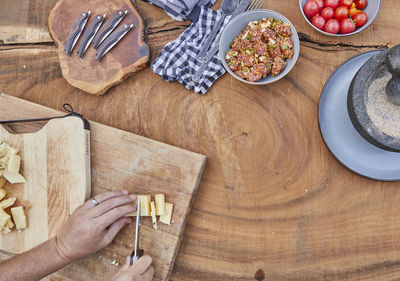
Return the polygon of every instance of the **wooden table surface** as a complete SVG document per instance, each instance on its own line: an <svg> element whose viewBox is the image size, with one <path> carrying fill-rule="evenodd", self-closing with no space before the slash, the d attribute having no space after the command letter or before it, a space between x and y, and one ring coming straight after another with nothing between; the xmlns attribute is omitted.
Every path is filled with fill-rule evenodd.
<svg viewBox="0 0 400 281"><path fill-rule="evenodd" d="M62 78L55 46L49 35L46 24L47 17L56 0L2 0L0 12L0 91L57 109L66 101L87 118L208 156L208 162L188 222L182 245L176 261L171 280L274 280L400 280L400 187L398 183L378 182L356 175L337 162L327 149L320 135L317 116L319 99L322 87L333 71L348 58L369 50L391 47L399 42L400 0L384 0L379 16L373 25L359 34L345 38L326 37L313 30L302 17L296 0L266 0L264 6L282 13L294 23L301 39L301 54L295 67L285 78L271 85L259 86L246 85L227 75L219 79L206 95L201 96L187 90L179 84L164 82L148 68L112 89L104 97L91 96L72 87ZM138 5L148 24L148 39L153 60L165 43L174 39L188 26L188 22L175 22L160 10L139 0ZM79 280L79 272L68 272L68 280ZM61 274L58 280L65 280Z"/></svg>

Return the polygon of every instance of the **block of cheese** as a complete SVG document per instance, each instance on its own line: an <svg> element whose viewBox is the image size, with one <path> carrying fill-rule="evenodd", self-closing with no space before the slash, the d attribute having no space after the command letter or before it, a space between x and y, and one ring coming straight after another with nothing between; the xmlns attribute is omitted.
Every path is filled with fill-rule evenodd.
<svg viewBox="0 0 400 281"><path fill-rule="evenodd" d="M165 212L165 198L164 194L157 194L155 195L155 199L156 215L158 215L159 216L164 214Z"/></svg>
<svg viewBox="0 0 400 281"><path fill-rule="evenodd" d="M17 230L22 230L27 228L27 221L26 216L24 210L22 206L17 207L11 208L12 217L13 219Z"/></svg>
<svg viewBox="0 0 400 281"><path fill-rule="evenodd" d="M137 203L139 199L140 201L141 208L140 211L141 216L150 216L151 214L151 209L150 205L151 201L151 195L138 195L137 199ZM136 216L137 214L137 212L133 212L127 215L128 216Z"/></svg>
<svg viewBox="0 0 400 281"><path fill-rule="evenodd" d="M161 215L159 221L160 222L169 225L171 224L171 221L173 209L173 204L171 203L165 203L165 211L164 215Z"/></svg>

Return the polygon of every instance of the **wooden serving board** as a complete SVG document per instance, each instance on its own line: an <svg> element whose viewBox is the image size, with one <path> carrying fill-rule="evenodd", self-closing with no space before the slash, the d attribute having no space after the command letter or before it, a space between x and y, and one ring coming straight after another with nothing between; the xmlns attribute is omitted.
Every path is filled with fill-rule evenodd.
<svg viewBox="0 0 400 281"><path fill-rule="evenodd" d="M144 41L144 24L141 16L130 0L89 0L85 1L75 0L59 0L51 11L48 20L48 26L51 36L58 47L58 53L63 76L71 85L91 94L102 95L111 87L119 83L136 72L144 68L149 59L149 47ZM76 19L81 12L91 10L91 15L86 25L86 28L96 15L100 15L107 14L103 25L117 10L128 11L128 13L117 27L123 24L134 24L133 29L112 49L98 62L95 57L96 50L90 45L82 60L76 53L80 40L76 44L71 56L67 56L64 52L64 45L70 31Z"/></svg>
<svg viewBox="0 0 400 281"><path fill-rule="evenodd" d="M7 234L0 234L0 249L12 253L20 253L28 250L54 236L72 212L90 196L90 167L89 130L85 129L83 120L78 117L66 117L66 118L50 120L46 125L37 132L24 134L16 134L0 125L0 141L4 141L20 150L19 154L22 158L21 173L25 178L27 182L22 184L14 184L6 183L4 188L7 192L7 197L15 197L19 200L27 200L33 205L27 212L29 227L21 232L13 231ZM0 97L0 120L6 120L8 110L19 110L9 107L6 98ZM17 201L16 206L21 203Z"/></svg>
<svg viewBox="0 0 400 281"><path fill-rule="evenodd" d="M160 224L158 231L152 228L151 218L147 217L142 220L141 235L141 245L147 253L152 256L155 269L155 280L168 280L182 238L185 225L206 161L206 157L124 131L90 121L91 137L91 160L92 196L107 191L125 189L137 194L147 194L164 193L167 201L174 204L173 219L171 226ZM109 280L118 268L111 263L114 259L123 264L127 255L131 254L134 239L134 224L123 229L110 246L96 254L71 265L59 275L56 274L45 280L69 280L58 277L68 276L68 272L80 272L81 280ZM0 98L0 119L13 118L43 117L62 113L58 111L2 94ZM31 129L32 124L27 129L27 124L13 125L13 130L17 131Z"/></svg>

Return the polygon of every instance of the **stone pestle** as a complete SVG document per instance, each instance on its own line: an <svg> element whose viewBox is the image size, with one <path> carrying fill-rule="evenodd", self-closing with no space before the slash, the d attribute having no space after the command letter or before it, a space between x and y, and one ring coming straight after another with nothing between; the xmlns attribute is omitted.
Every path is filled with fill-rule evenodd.
<svg viewBox="0 0 400 281"><path fill-rule="evenodd" d="M386 92L388 100L393 104L400 106L400 45L397 45L389 50L387 55L386 58L386 64L387 68L392 75L392 76L391 80L387 83L386 88Z"/></svg>

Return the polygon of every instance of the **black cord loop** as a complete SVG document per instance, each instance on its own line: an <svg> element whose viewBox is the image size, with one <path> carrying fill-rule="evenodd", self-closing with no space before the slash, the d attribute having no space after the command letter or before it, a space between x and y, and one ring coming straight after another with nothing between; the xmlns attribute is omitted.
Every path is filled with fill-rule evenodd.
<svg viewBox="0 0 400 281"><path fill-rule="evenodd" d="M76 116L82 118L84 117L80 114L74 111L72 106L70 104L66 103L64 103L63 106L64 111L68 112L68 114L62 116L58 116L42 118L26 119L12 120L8 120L0 121L0 124L19 123L30 122L47 121L53 119L63 118L71 116Z"/></svg>

